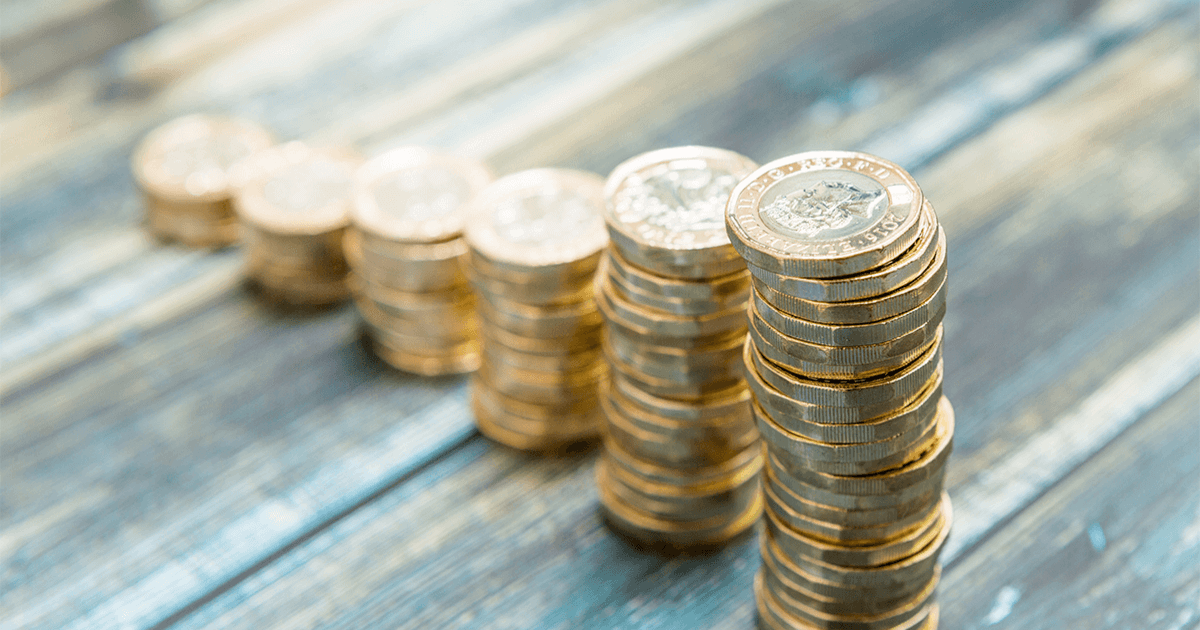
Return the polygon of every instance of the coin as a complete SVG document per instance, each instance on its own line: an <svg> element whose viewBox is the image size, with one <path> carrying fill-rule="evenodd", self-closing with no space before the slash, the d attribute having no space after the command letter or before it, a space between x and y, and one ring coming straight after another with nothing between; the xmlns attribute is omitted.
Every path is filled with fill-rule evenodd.
<svg viewBox="0 0 1200 630"><path fill-rule="evenodd" d="M909 248L917 238L923 200L922 192L913 179L899 167L880 158L861 153L841 151L817 151L790 156L766 164L746 177L732 192L726 211L726 223L731 243L749 264L783 275L811 278L831 278L851 275L883 265Z"/></svg>
<svg viewBox="0 0 1200 630"><path fill-rule="evenodd" d="M429 148L408 146L394 149L369 160L358 169L354 181L352 219L358 229L389 242L429 244L458 238L464 230L467 205L475 195L494 179L490 170L480 162Z"/></svg>
<svg viewBox="0 0 1200 630"><path fill-rule="evenodd" d="M146 198L147 223L153 232L162 237L195 246L219 246L231 243L239 237L232 205L233 189L230 182L230 170L235 163L271 146L275 142L268 131L253 122L235 118L202 115L190 115L170 121L152 130L135 148L131 160L134 177Z"/></svg>
<svg viewBox="0 0 1200 630"><path fill-rule="evenodd" d="M479 367L480 359L477 343L473 342L450 348L439 354L427 355L400 349L394 349L374 339L372 345L376 354L391 366L404 371L425 376L441 376L473 372Z"/></svg>
<svg viewBox="0 0 1200 630"><path fill-rule="evenodd" d="M941 510L934 510L915 528L895 538L878 541L873 544L848 546L843 544L825 542L809 537L790 528L772 510L765 510L767 530L781 549L791 557L801 556L845 567L878 567L912 555L932 542L943 525Z"/></svg>
<svg viewBox="0 0 1200 630"><path fill-rule="evenodd" d="M298 142L291 142L259 152L235 165L231 176L237 190L234 205L243 223L268 234L289 235L318 235L340 230L350 224L351 186L355 170L361 163L361 158L346 150L313 148Z"/></svg>
<svg viewBox="0 0 1200 630"><path fill-rule="evenodd" d="M819 610L798 601L787 593L775 590L768 576L761 574L756 579L756 597L761 600L760 610L765 612L771 622L783 628L803 628L871 630L911 630L922 627L929 617L936 581L930 581L922 592L899 608L875 615L837 615Z"/></svg>
<svg viewBox="0 0 1200 630"><path fill-rule="evenodd" d="M692 278L708 278L739 272L745 265L731 247L724 228L723 211L730 194L739 180L757 167L754 162L734 152L706 147L689 146L656 150L633 157L615 168L606 182L604 192L607 201L605 218L614 246L625 259L642 268L667 277Z"/></svg>
<svg viewBox="0 0 1200 630"><path fill-rule="evenodd" d="M767 508L788 528L812 538L823 542L844 544L853 546L865 544L874 541L891 539L909 533L919 526L937 506L936 502L930 502L926 510L915 511L903 517L892 517L865 525L848 525L845 518L837 518L828 520L792 509L772 484L764 484L763 490Z"/></svg>
<svg viewBox="0 0 1200 630"><path fill-rule="evenodd" d="M606 319L619 325L627 330L657 338L665 337L691 339L717 336L744 327L746 323L745 307L739 304L715 313L699 316L680 316L639 307L627 301L617 298L604 275L596 277L596 301Z"/></svg>
<svg viewBox="0 0 1200 630"><path fill-rule="evenodd" d="M415 292L431 292L456 289L467 286L467 279L463 267L467 249L465 242L461 238L430 244L410 244L390 243L364 234L354 228L347 230L343 239L343 250L349 264L360 276L372 282L402 291Z"/></svg>
<svg viewBox="0 0 1200 630"><path fill-rule="evenodd" d="M630 287L666 299L675 300L730 303L739 299L744 301L748 295L748 288L751 277L745 268L727 275L698 280L674 278L658 275L644 270L623 259L619 251L610 247L605 254L606 263L611 273Z"/></svg>
<svg viewBox="0 0 1200 630"><path fill-rule="evenodd" d="M642 417L640 422L626 415L623 409L614 404L611 396L602 394L599 401L606 417L608 436L635 457L679 467L696 467L717 464L754 445L759 435L752 425L740 421L736 418L721 424L702 424L668 423Z"/></svg>
<svg viewBox="0 0 1200 630"><path fill-rule="evenodd" d="M915 445L926 440L927 436L934 427L935 414L928 414L924 423L914 424L906 430L877 441L842 444L833 444L810 439L782 428L757 404L752 404L755 417L764 439L775 451L806 461L872 464L878 461L888 461L895 456L910 452ZM893 467L880 465L882 471ZM821 465L813 465L814 470Z"/></svg>
<svg viewBox="0 0 1200 630"><path fill-rule="evenodd" d="M911 351L925 345L932 339L940 335L940 324L945 308L944 302L921 327L905 334L877 344L848 346L816 344L791 337L774 328L763 319L752 301L749 308L749 325L753 337L795 359L799 362L848 366L866 366L878 364L904 356Z"/></svg>
<svg viewBox="0 0 1200 630"><path fill-rule="evenodd" d="M660 311L679 316L702 316L729 310L731 308L743 308L749 295L749 283L745 282L745 290L724 295L717 299L677 298L664 297L658 292L646 291L628 283L621 275L614 273L608 257L601 261L597 274L604 276L615 297L647 309Z"/></svg>
<svg viewBox="0 0 1200 630"><path fill-rule="evenodd" d="M710 396L686 400L679 400L656 396L641 389L617 373L610 373L609 380L610 389L616 402L624 408L640 410L643 414L669 421L694 424L719 422L731 416L742 418L751 426L754 422L748 405L749 393L747 389L739 387L722 390Z"/></svg>

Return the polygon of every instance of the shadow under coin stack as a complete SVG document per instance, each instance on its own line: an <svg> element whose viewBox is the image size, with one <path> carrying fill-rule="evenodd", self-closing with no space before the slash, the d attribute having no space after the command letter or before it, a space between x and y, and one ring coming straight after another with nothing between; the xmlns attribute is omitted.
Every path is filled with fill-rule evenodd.
<svg viewBox="0 0 1200 630"><path fill-rule="evenodd" d="M396 368L423 375L432 376L470 372L478 368L480 360L475 300L465 276L467 245L462 235L468 201L493 179L489 170L482 163L423 148L404 147L373 158L359 169L355 180L352 224L344 239L345 256L353 271L349 284L377 354Z"/></svg>
<svg viewBox="0 0 1200 630"><path fill-rule="evenodd" d="M230 169L237 162L271 146L274 142L271 134L257 124L239 119L199 115L190 115L169 122L151 131L135 150L132 159L133 174L146 200L146 225L156 236L194 247L217 247L231 244L239 238L238 222L232 206L233 189L230 183Z"/></svg>
<svg viewBox="0 0 1200 630"><path fill-rule="evenodd" d="M606 369L600 355L600 321L592 290L592 276L608 239L602 219L603 179L591 173L562 169L537 169L505 176L485 188L470 205L464 236L468 245L468 277L476 292L483 356L472 386L472 402L477 425L483 434L505 445L526 450L547 451L563 449L595 438L601 429L596 388Z"/></svg>
<svg viewBox="0 0 1200 630"><path fill-rule="evenodd" d="M348 296L347 276L348 267L343 254L342 241L350 217L351 189L354 173L362 161L356 155L339 151L314 149L298 142L291 142L261 152L237 165L234 174L236 188L235 207L243 226L248 275L267 298L283 304L301 306L318 306L339 302Z"/></svg>
<svg viewBox="0 0 1200 630"><path fill-rule="evenodd" d="M758 478L763 462L739 357L746 332L746 303L751 285L744 263L731 246L724 229L723 212L732 188L757 165L746 157L725 150L702 147L679 147L649 152L626 161L612 172L606 186L606 220L612 244L596 277L598 303L606 321L605 352L611 371L601 395L607 421L605 451L595 470L600 499L610 526L644 545L666 551L718 545L751 528L763 510Z"/></svg>
<svg viewBox="0 0 1200 630"><path fill-rule="evenodd" d="M763 566L754 583L761 624L768 629L935 629L939 612L933 594L940 575L937 559L950 531L952 514L942 483L954 428L953 410L942 394L941 325L946 303L946 244L936 216L914 180L898 166L865 154L829 151L800 154L765 165L741 183L730 199L726 219L731 240L748 263L755 289L750 306L750 333L743 351L755 414L768 455L764 478L766 529L762 542Z"/></svg>

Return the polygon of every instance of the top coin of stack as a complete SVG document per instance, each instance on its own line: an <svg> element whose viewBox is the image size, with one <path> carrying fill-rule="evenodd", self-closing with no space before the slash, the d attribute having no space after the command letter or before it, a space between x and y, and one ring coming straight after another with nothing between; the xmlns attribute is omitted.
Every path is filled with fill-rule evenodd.
<svg viewBox="0 0 1200 630"><path fill-rule="evenodd" d="M404 147L373 158L359 169L355 179L352 224L344 239L344 252L353 271L350 282L355 301L366 323L377 354L397 368L424 375L439 375L474 371L480 363L474 300L464 272L467 246L462 236L468 202L493 179L490 170L480 162L425 148Z"/></svg>
<svg viewBox="0 0 1200 630"><path fill-rule="evenodd" d="M704 147L680 147L649 152L628 160L613 171L606 184L606 222L612 242L596 279L598 303L606 321L605 351L611 370L601 398L607 421L605 452L596 469L599 494L610 525L647 546L677 549L718 544L748 529L758 519L762 504L757 482L762 460L741 366L741 346L746 333L745 307L751 286L745 266L725 235L723 213L728 196L739 179L757 167L750 159L729 151Z"/></svg>
<svg viewBox="0 0 1200 630"><path fill-rule="evenodd" d="M343 300L348 296L347 278L348 268L342 251L342 238L349 223L353 175L362 159L346 151L311 148L299 142L292 142L260 152L236 165L233 175L236 187L235 208L244 230L248 274L268 298L290 305L325 305Z"/></svg>
<svg viewBox="0 0 1200 630"><path fill-rule="evenodd" d="M216 247L231 244L238 239L238 224L232 205L233 189L230 183L230 169L237 162L273 145L271 133L253 122L233 118L198 115L189 115L171 121L151 131L135 149L132 159L132 170L146 201L146 222L151 231L162 238L197 247Z"/></svg>
<svg viewBox="0 0 1200 630"><path fill-rule="evenodd" d="M506 445L527 450L555 450L595 438L600 429L596 387L606 367L600 359L600 321L592 291L592 276L608 239L601 216L603 179L591 173L562 169L537 169L505 176L485 188L470 205L464 236L468 246L468 275L477 295L483 356L472 387L474 413L480 432Z"/></svg>
<svg viewBox="0 0 1200 630"><path fill-rule="evenodd" d="M951 525L950 503L941 486L953 436L954 412L942 394L941 325L946 303L946 245L937 217L913 178L893 163L861 153L822 151L792 156L767 164L745 179L732 194L725 214L729 236L748 264L754 285L744 357L754 413L764 440L767 462L763 477L767 529L761 545L764 564L755 585L761 623L771 629L850 628L932 628L937 626L937 606L932 596L940 573L936 562Z"/></svg>

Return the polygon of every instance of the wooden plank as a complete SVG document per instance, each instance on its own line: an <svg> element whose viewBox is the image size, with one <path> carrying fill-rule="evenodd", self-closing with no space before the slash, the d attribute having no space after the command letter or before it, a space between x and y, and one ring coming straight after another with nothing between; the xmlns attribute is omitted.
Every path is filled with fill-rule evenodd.
<svg viewBox="0 0 1200 630"><path fill-rule="evenodd" d="M949 628L1016 628L1032 630L1070 627L1100 630L1126 628L1173 630L1195 626L1200 616L1200 483L1200 457L1196 423L1200 402L1200 381L1194 381L1066 478L948 571L941 587L942 623Z"/></svg>
<svg viewBox="0 0 1200 630"><path fill-rule="evenodd" d="M590 467L593 458L538 460L473 441L404 485L356 511L206 604L179 624L184 628L252 627L267 621L284 625L319 618L330 627L392 626L472 627L481 618L498 627L544 628L641 626L682 627L748 627L753 616L748 584L757 566L757 550L749 540L707 558L663 559L634 551L605 530L598 520ZM951 494L965 498L960 515L967 523L994 479L966 473L1003 459L1021 463L1048 457L989 523L972 525L976 540L1026 507L1071 468L1105 446L1106 441L1200 373L1200 325L1195 316L1200 288L1193 272L1198 232L1191 200L1175 195L1155 195L1137 204L1137 213L1156 226L1104 250L1110 265L1088 259L1088 274L1061 263L1081 251L1063 247L1044 262L1049 270L1035 290L1073 300L1087 294L1103 304L1134 297L1129 308L1112 314L1085 302L1070 319L1061 317L1054 299L1023 297L1001 303L1001 292L960 301L952 312L947 355L955 379L978 382L993 374L1012 375L1027 367L1045 378L1037 388L1000 381L1014 396L1002 414L987 416L989 389L957 391L961 436L993 431L1013 435L992 448L967 448L956 456ZM942 176L987 187L993 175L978 169L975 149L1007 136L1011 125L1026 126L1038 120L1040 132L1070 144L1080 134L1094 151L1131 142L1177 168L1155 176L1194 185L1197 144L1191 119L1163 115L1189 102L1197 68L1182 62L1196 27L1183 17L1161 27L935 164ZM1102 219L1081 229L1066 219L1109 215L1128 208L1124 196L1081 196L1097 186L1101 173L1082 169L1056 172L1009 196L988 196L955 227L982 248L1012 243L1013 222L1034 220L1045 229L1022 235L1031 251L1054 250L1049 244L1098 242L1112 226ZM1014 350L968 357L970 336L987 336L988 313L997 309L1020 321L1038 321L1059 337L1076 329L1088 336L1088 351L1078 351L1078 338L1049 343L1042 335L1011 335L1003 340ZM957 277L975 291L1010 287L1030 279L1024 258L1001 255L989 269L969 267ZM1122 103L1085 118L1090 135L1061 121L1097 97ZM1040 196L1037 216L1012 214L1013 206ZM1160 277L1166 288L1135 287L1129 278ZM1120 163L1095 164L1107 179L1116 181ZM1044 353L1065 352L1069 360L1046 367ZM1139 144L1166 134L1182 134L1180 141ZM1060 438L1089 431L1097 427L1094 437L1077 442ZM1159 78L1130 69L1159 68ZM961 544L947 555L950 561L964 548ZM1124 80L1142 77L1135 87Z"/></svg>

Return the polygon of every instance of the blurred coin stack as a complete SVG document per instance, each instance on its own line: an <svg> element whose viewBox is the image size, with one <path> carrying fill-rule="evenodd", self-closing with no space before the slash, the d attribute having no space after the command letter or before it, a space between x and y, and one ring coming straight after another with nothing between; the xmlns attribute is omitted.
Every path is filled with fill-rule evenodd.
<svg viewBox="0 0 1200 630"><path fill-rule="evenodd" d="M600 321L592 290L592 279L608 238L602 218L603 179L591 173L562 169L537 169L509 175L490 184L470 203L464 237L468 246L468 276L476 293L482 345L482 361L472 386L472 403L477 425L483 434L510 447L528 450L556 450L595 438L601 430L596 388L606 369L600 355Z"/></svg>
<svg viewBox="0 0 1200 630"><path fill-rule="evenodd" d="M233 191L230 181L230 170L235 163L273 145L271 133L254 123L234 118L199 115L189 115L171 121L151 131L133 152L132 171L146 201L146 224L151 231L161 238L196 247L218 247L234 243L240 234L232 203Z"/></svg>
<svg viewBox="0 0 1200 630"><path fill-rule="evenodd" d="M607 422L604 454L597 464L596 475L601 502L611 526L647 546L674 550L717 545L749 529L763 510L758 478L763 462L739 357L747 328L745 311L751 283L745 265L730 243L724 229L723 211L733 187L757 165L737 153L705 147L678 147L641 154L616 167L606 183L606 221L612 243L596 277L597 302L607 324L604 349L611 370L601 396Z"/></svg>
<svg viewBox="0 0 1200 630"><path fill-rule="evenodd" d="M342 240L350 219L351 190L354 173L362 159L346 151L311 148L299 142L292 142L262 151L236 165L233 177L236 189L235 208L242 225L248 275L266 297L283 304L307 306L325 305L344 300L348 295L348 267L342 250Z"/></svg>
<svg viewBox="0 0 1200 630"><path fill-rule="evenodd" d="M946 303L946 245L936 215L912 177L895 165L866 154L828 151L801 154L766 164L737 186L728 204L726 220L731 241L747 262L754 284L744 356L755 414L768 457L764 473L766 531L762 541L763 566L754 583L761 625L773 629L839 628L843 629L936 628L938 611L933 595L939 576L937 558L947 538L952 516L943 481L954 429L954 411L942 394L941 325Z"/></svg>
<svg viewBox="0 0 1200 630"><path fill-rule="evenodd" d="M490 170L479 162L424 148L404 147L373 158L359 169L355 179L351 227L347 230L343 245L352 273L349 284L377 354L393 366L406 371L429 376L470 372L478 368L480 360L475 300L465 275L467 245L462 236L468 202L493 179Z"/></svg>

